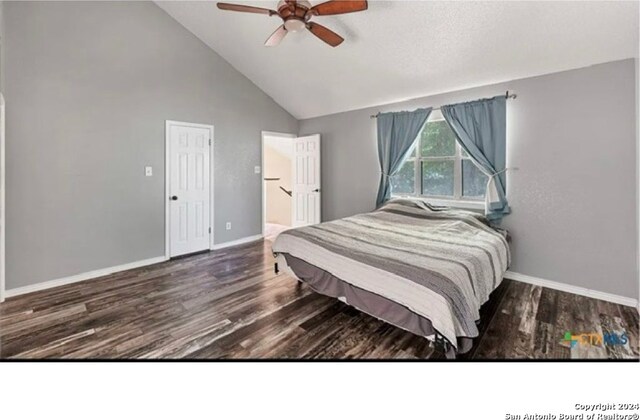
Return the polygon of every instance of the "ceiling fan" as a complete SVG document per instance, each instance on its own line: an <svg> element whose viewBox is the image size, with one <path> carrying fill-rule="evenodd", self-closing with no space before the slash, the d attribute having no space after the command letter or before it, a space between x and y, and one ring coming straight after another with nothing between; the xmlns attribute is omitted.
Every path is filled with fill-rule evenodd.
<svg viewBox="0 0 640 420"><path fill-rule="evenodd" d="M284 23L265 41L265 46L269 47L278 45L288 32L299 32L306 28L317 37L331 46L336 47L344 41L342 37L324 26L310 21L311 17L342 14L367 10L368 5L366 0L358 1L336 0L329 1L313 6L306 0L280 0L277 6L277 11L269 9L243 5L224 3L217 3L218 9L261 14L280 17Z"/></svg>

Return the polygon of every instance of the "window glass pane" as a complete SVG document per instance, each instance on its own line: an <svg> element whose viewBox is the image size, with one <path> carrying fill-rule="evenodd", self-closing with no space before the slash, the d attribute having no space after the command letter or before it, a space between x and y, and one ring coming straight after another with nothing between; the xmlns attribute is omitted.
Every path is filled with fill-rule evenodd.
<svg viewBox="0 0 640 420"><path fill-rule="evenodd" d="M445 120L441 121L432 121L427 123L421 133L421 153L423 157L450 156L455 156L455 148L456 146L455 135Z"/></svg>
<svg viewBox="0 0 640 420"><path fill-rule="evenodd" d="M480 198L484 197L487 183L489 178L481 172L471 160L463 159L462 162L462 174L463 196L470 198Z"/></svg>
<svg viewBox="0 0 640 420"><path fill-rule="evenodd" d="M410 160L408 159L403 165L396 175L392 176L390 179L391 190L393 194L414 194L415 178L415 160Z"/></svg>
<svg viewBox="0 0 640 420"><path fill-rule="evenodd" d="M417 147L416 147L418 142L416 141L412 147L412 149L411 153L409 157L411 158L415 158L416 157Z"/></svg>
<svg viewBox="0 0 640 420"><path fill-rule="evenodd" d="M454 160L436 160L434 161L422 161L422 173L423 189L422 194L432 196L453 196L454 190Z"/></svg>

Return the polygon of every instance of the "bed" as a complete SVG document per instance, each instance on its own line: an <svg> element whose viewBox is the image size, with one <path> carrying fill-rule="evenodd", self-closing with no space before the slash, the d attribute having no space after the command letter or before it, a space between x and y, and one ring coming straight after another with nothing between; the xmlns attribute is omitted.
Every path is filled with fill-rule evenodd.
<svg viewBox="0 0 640 420"><path fill-rule="evenodd" d="M491 292L497 288L510 264L510 253L505 232L491 227L484 216L473 212L433 206L420 199L392 199L375 211L324 223L284 231L275 240L272 247L277 263L277 269L284 269L319 293L336 298L368 314L401 328L439 343L450 358L471 348L473 338L479 335L477 324L481 305L487 301Z"/></svg>

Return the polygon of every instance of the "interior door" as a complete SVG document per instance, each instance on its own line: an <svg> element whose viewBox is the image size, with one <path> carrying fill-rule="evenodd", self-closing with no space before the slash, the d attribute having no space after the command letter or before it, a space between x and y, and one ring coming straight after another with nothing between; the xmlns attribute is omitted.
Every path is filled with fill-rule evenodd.
<svg viewBox="0 0 640 420"><path fill-rule="evenodd" d="M0 91L0 302L4 302L5 288L5 262L6 258L5 253L5 227L6 223L5 210L5 146L5 106L4 97Z"/></svg>
<svg viewBox="0 0 640 420"><path fill-rule="evenodd" d="M187 254L209 249L210 227L210 164L211 130L206 127L176 123L170 123L169 154L170 163L169 186L169 197L170 203L169 222L170 242L169 253L171 257Z"/></svg>
<svg viewBox="0 0 640 420"><path fill-rule="evenodd" d="M303 226L320 223L321 219L321 172L320 135L316 134L294 139L292 166L292 223L294 227Z"/></svg>

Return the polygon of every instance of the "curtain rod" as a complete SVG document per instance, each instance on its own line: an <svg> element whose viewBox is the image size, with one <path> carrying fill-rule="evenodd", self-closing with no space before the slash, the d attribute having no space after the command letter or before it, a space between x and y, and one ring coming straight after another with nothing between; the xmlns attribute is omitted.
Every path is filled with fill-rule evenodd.
<svg viewBox="0 0 640 420"><path fill-rule="evenodd" d="M514 99L518 96L517 95L513 93L511 95L508 90L505 95L505 98L508 99ZM377 118L378 115L372 115L369 117L373 119L376 118ZM432 110L440 110L440 107L436 107L438 108L432 108Z"/></svg>

